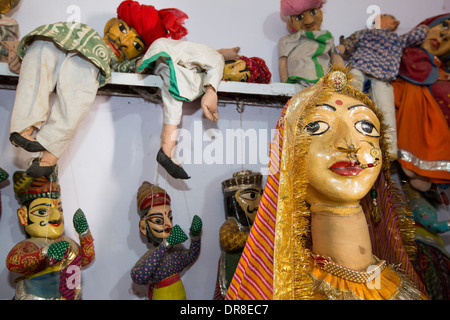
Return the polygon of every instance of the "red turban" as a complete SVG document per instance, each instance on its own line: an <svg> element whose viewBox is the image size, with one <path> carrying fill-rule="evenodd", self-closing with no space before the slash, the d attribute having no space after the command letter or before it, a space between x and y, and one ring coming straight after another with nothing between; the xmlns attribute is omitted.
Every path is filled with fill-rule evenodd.
<svg viewBox="0 0 450 320"><path fill-rule="evenodd" d="M137 204L139 211L144 209L158 206L162 205L166 205L170 206L171 200L169 196L165 190L156 185L150 183L146 181L144 181L138 191L137 198Z"/></svg>
<svg viewBox="0 0 450 320"><path fill-rule="evenodd" d="M253 83L269 83L271 79L271 73L264 60L260 58L256 57L254 57L248 58L244 56L240 56L239 59L244 61L247 65L248 70L250 71L251 75L248 81L248 82Z"/></svg>
<svg viewBox="0 0 450 320"><path fill-rule="evenodd" d="M126 0L120 4L117 10L118 18L126 22L130 27L135 29L138 34L143 38L147 49L157 39L164 37L168 38L169 37L176 40L180 39L188 33L186 28L183 26L184 20L188 18L187 14L177 9L173 8L158 10L154 7L150 5L142 5L135 1L131 0Z"/></svg>

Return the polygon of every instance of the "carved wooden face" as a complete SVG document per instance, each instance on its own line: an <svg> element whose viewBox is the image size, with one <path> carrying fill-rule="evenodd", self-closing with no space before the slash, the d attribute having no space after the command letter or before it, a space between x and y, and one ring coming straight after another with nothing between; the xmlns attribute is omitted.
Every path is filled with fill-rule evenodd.
<svg viewBox="0 0 450 320"><path fill-rule="evenodd" d="M24 226L27 233L32 237L55 239L61 236L64 231L64 222L62 208L60 198L55 199L45 198L37 198L30 202L27 209L26 205L19 208L17 213L19 218L19 222Z"/></svg>
<svg viewBox="0 0 450 320"><path fill-rule="evenodd" d="M323 20L323 14L321 9L311 9L303 12L297 15L290 16L288 20L287 19L288 28L292 33L297 32L301 30L310 31L315 31L320 30L321 25Z"/></svg>
<svg viewBox="0 0 450 320"><path fill-rule="evenodd" d="M157 239L160 241L168 237L173 227L172 216L172 211L170 206L166 205L160 205L151 208L145 216L141 220L139 226L140 232L148 237ZM148 230L151 234L147 234Z"/></svg>
<svg viewBox="0 0 450 320"><path fill-rule="evenodd" d="M249 79L251 75L249 70L248 70L246 62L242 60L238 60L236 61L227 61L224 68L223 76L223 80L230 81L248 82Z"/></svg>
<svg viewBox="0 0 450 320"><path fill-rule="evenodd" d="M121 62L135 58L143 53L144 53L145 47L144 41L140 35L124 21L116 18L111 18L105 26L104 36L104 40L111 48L120 61Z"/></svg>
<svg viewBox="0 0 450 320"><path fill-rule="evenodd" d="M428 51L432 54L438 57L444 57L450 53L450 18L441 23L429 29L426 40L423 42L422 47Z"/></svg>
<svg viewBox="0 0 450 320"><path fill-rule="evenodd" d="M335 205L353 205L365 196L376 180L381 170L380 131L380 122L377 116L370 108L353 98L335 93L329 100L322 104L314 107L313 113L306 117L304 130L310 134L311 142L307 156L306 172L309 184L307 201L311 204L315 203Z"/></svg>

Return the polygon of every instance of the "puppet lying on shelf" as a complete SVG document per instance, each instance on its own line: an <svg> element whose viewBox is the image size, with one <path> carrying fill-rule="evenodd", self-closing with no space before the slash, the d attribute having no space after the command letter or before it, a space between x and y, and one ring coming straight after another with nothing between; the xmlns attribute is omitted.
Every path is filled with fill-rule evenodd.
<svg viewBox="0 0 450 320"><path fill-rule="evenodd" d="M48 179L44 177L34 179L19 171L13 174L14 190L21 206L17 211L19 222L24 228L28 238L15 245L9 253L6 259L6 265L9 271L23 274L16 281L16 292L14 298L18 300L41 299L81 299L81 268L90 264L95 256L93 241L85 215L79 208L73 217L73 224L76 231L79 235L79 244L64 235L64 222L60 197L60 189L55 173Z"/></svg>
<svg viewBox="0 0 450 320"><path fill-rule="evenodd" d="M349 64L352 68L350 72L353 74L354 79L352 83L358 90L363 90L366 79L371 82L370 92L373 100L379 108L384 114L386 121L390 128L388 133L388 137L391 143L389 154L391 160L397 159L397 142L396 121L394 99L394 92L391 82L397 77L399 70L400 62L403 50L406 46L419 45L426 37L428 29L424 26L420 26L403 35L399 35L395 32L400 22L393 16L389 14L379 14L374 21L374 28L357 31L341 42L337 49L343 54L350 55Z"/></svg>
<svg viewBox="0 0 450 320"><path fill-rule="evenodd" d="M321 9L326 0L281 0L280 5L282 18L286 23L289 34L279 40L278 46L279 68L281 82L297 83L304 87L310 86L315 83L326 73L329 68L330 64L344 65L343 60L336 50L333 37L329 31L320 29L323 18L323 14Z"/></svg>
<svg viewBox="0 0 450 320"><path fill-rule="evenodd" d="M14 55L10 57L9 52L10 50L14 51L18 44L19 32L19 27L17 21L5 15L13 9L19 4L20 0L0 0L0 62L10 62L10 70L14 72L17 71L17 61L13 61Z"/></svg>
<svg viewBox="0 0 450 320"><path fill-rule="evenodd" d="M148 296L150 300L186 300L186 295L185 290L182 282L180 278L180 273L195 261L199 254L201 242L200 237L202 226L202 221L198 216L194 216L190 230L191 241L190 248L186 249L178 245L189 239L178 225L173 226L172 219L172 213L170 205L171 199L164 189L145 181L138 190L137 199L137 203L138 209L141 219L139 223L139 229L142 235L146 237L148 241L153 244L152 248L142 256L132 269L131 276L134 282L141 285L149 285Z"/></svg>
<svg viewBox="0 0 450 320"><path fill-rule="evenodd" d="M22 63L11 122L10 139L13 144L31 152L43 152L41 160L33 163L26 171L31 177L49 176L54 171L57 161L73 139L79 125L91 108L97 93L98 88L106 84L110 77L112 70L122 72L135 72L138 57L143 54L150 43L144 43L143 37L121 19L120 12L130 1L123 1L118 9L118 19L114 18L107 22L103 39L97 32L85 24L72 22L62 22L41 26L32 31L21 40L16 53L22 59ZM160 32L153 35L177 38L184 35L184 29L179 27L183 17L177 9L165 9L159 11L149 5L155 18ZM56 98L53 105L49 106L49 96L56 88ZM166 23L170 23L171 27L166 27Z"/></svg>

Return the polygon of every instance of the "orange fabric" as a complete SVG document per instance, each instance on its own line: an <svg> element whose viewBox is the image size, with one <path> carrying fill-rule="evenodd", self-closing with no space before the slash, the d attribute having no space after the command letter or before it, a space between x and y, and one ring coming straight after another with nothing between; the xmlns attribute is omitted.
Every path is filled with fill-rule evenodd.
<svg viewBox="0 0 450 320"><path fill-rule="evenodd" d="M396 112L396 120L398 140L398 149L403 150L413 155L418 159L432 163L436 161L450 161L450 130L442 111L426 86L416 85L401 79L396 79L392 84L394 88ZM398 161L404 167L411 170L421 176L428 177L433 182L438 183L450 183L450 172L443 170L429 170L428 168L420 167L412 161L399 157Z"/></svg>
<svg viewBox="0 0 450 320"><path fill-rule="evenodd" d="M353 294L357 299L370 300L384 300L395 299L398 289L401 284L402 280L396 272L389 267L387 267L383 270L378 278L368 285L363 283L357 283L345 280L345 279L335 276L324 271L317 266L314 266L312 270L312 274L316 279L320 279L328 283L331 287L331 289L341 292L345 292ZM324 299L324 297L317 295L315 299L319 300ZM428 299L424 294L420 297L426 301Z"/></svg>

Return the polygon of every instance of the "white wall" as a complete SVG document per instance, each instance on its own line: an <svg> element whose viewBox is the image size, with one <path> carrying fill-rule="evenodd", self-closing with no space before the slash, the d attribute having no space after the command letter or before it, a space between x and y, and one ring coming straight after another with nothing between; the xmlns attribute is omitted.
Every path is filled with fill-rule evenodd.
<svg viewBox="0 0 450 320"><path fill-rule="evenodd" d="M157 182L168 191L173 200L174 221L187 232L192 218L196 213L203 219L204 227L200 258L185 273L182 278L186 288L188 299L211 299L214 291L219 253L218 231L224 220L221 187L221 182L242 168L260 171L266 167L270 130L274 128L279 115L279 109L259 106L247 106L242 114L242 122L235 105L222 105L219 109L221 120L213 125L203 118L198 102L185 104L181 128L188 130L192 138L192 162L194 162L194 151L202 150L204 156L208 156L208 146L213 147L212 142L202 136L206 132L217 132L226 139L226 130L241 128L247 132L253 129L261 136L257 139L259 156L255 164L250 164L248 154L244 165L238 163L240 148L226 149L216 157L225 162L227 153L233 151L237 154L230 164L206 164L207 158L184 166L192 178L186 181L174 180L158 167L155 158L158 149L162 115L161 106L148 103L139 98L110 97L98 96L90 112L69 148L59 161L60 180L67 235L76 238L71 222L73 213L80 207L86 214L95 240L96 258L93 264L83 271L83 299L145 299L146 288L134 286L128 272L147 248L146 242L139 236L136 203L136 191L143 181ZM279 0L229 0L225 2L216 0L142 0L141 3L154 5L158 9L176 7L186 12L190 17L186 24L189 31L188 40L202 42L216 48L240 46L242 55L259 56L265 60L273 74L273 82L279 81L277 66L277 40L286 33L284 24L279 17ZM331 30L336 39L364 27L369 16L366 12L367 6L377 4L384 11L396 15L402 22L398 33L404 33L424 19L450 10L450 0L329 0L324 9L324 28ZM93 27L102 35L104 23L113 16L121 0L77 0L22 0L21 6L10 15L19 22L22 36L41 24L64 21L79 12L81 21ZM0 90L0 166L12 175L14 171L26 169L30 154L11 145L8 140L10 119L15 91ZM16 217L18 203L14 196L11 182L1 190L3 211L0 221L0 260L4 262L10 249L25 237ZM14 294L14 279L18 276L6 270L5 263L0 263L0 299L11 299Z"/></svg>

